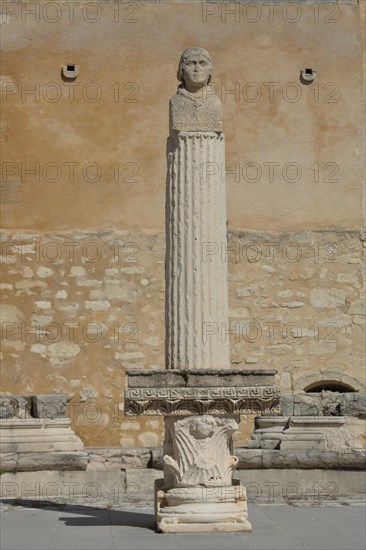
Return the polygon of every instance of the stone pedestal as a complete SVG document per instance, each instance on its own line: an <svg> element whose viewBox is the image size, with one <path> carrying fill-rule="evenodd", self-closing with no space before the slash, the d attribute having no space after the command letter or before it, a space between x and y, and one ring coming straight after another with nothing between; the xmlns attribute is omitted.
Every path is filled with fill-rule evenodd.
<svg viewBox="0 0 366 550"><path fill-rule="evenodd" d="M166 370L154 371L127 369L127 388L125 392L125 415L150 415L163 414L165 418L165 437L163 449L163 459L164 479L158 480L155 486L155 496L157 527L161 532L228 532L239 531L246 532L252 530L247 515L246 489L232 477L239 461L233 454L232 435L238 429L240 414L273 414L279 411L279 390L274 385L275 370L266 369L244 370L234 369Z"/></svg>
<svg viewBox="0 0 366 550"><path fill-rule="evenodd" d="M41 453L59 451L76 451L83 450L84 446L80 438L75 434L71 428L71 422L69 418L46 419L30 418L25 419L12 418L0 421L1 453Z"/></svg>
<svg viewBox="0 0 366 550"><path fill-rule="evenodd" d="M290 449L329 450L346 450L351 448L353 443L353 439L349 432L344 428L345 422L345 417L307 416L300 416L298 417L290 417L288 426L281 435L280 448L282 450Z"/></svg>
<svg viewBox="0 0 366 550"><path fill-rule="evenodd" d="M251 532L251 525L248 520L246 489L241 486L239 481L234 480L232 485L203 485L199 487L185 487L166 489L164 480L156 480L155 485L155 509L157 529L161 532L170 533L183 532Z"/></svg>
<svg viewBox="0 0 366 550"><path fill-rule="evenodd" d="M274 449L287 450L311 450L328 451L349 450L353 445L353 438L345 426L345 417L341 416L315 416L263 416L256 419L255 431L252 436L252 441L249 443L248 448Z"/></svg>

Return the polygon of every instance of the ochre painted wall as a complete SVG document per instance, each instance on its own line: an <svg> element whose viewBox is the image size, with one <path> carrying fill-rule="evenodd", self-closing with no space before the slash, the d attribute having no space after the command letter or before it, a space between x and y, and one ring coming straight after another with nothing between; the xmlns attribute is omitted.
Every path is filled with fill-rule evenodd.
<svg viewBox="0 0 366 550"><path fill-rule="evenodd" d="M225 14L223 6L198 2L152 2L121 4L117 18L116 2L78 2L72 22L69 7L62 1L44 11L44 2L8 2L3 4L2 53L2 317L3 361L1 391L14 394L65 392L73 395L70 411L74 428L88 446L157 445L161 442L161 419L123 419L124 367L164 367L164 214L166 169L165 146L168 130L168 100L175 92L177 63L183 48L195 45L207 48L215 64L213 82L222 99L226 140L231 328L238 332L230 335L233 367L277 367L277 380L284 391L299 391L318 380L342 381L357 389L364 388L364 314L365 285L363 269L363 150L364 112L362 92L364 4L315 5L298 2L296 7L262 5L257 15L242 4L235 4L236 14ZM74 84L61 80L61 65L70 63L81 66ZM303 85L298 78L302 67L317 69L315 84ZM241 444L251 431L251 424L242 424Z"/></svg>

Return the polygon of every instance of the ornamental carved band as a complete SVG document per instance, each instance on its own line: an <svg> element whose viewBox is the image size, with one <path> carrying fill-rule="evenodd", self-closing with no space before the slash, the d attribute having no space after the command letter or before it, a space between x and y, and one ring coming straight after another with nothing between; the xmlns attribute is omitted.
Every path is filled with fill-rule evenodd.
<svg viewBox="0 0 366 550"><path fill-rule="evenodd" d="M142 415L154 415L175 416L213 414L274 414L279 412L280 392L278 388L271 386L256 386L252 387L190 388L139 388L125 390L125 414L129 416Z"/></svg>

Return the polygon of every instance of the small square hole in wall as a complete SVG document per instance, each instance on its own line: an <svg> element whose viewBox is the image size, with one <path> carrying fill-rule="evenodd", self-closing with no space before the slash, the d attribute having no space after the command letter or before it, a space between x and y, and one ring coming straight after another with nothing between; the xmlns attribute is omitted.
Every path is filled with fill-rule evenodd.
<svg viewBox="0 0 366 550"><path fill-rule="evenodd" d="M75 65L67 65L67 71L75 71Z"/></svg>

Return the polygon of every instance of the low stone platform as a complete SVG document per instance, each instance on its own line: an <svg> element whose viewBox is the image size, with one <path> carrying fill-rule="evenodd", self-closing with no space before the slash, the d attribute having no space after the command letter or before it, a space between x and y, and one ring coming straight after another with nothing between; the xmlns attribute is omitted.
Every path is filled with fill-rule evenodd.
<svg viewBox="0 0 366 550"><path fill-rule="evenodd" d="M90 470L82 471L30 471L14 473L2 473L0 480L0 498L13 500L26 499L34 501L49 499L62 503L91 505L105 508L124 505L153 506L154 500L154 481L162 478L162 471L153 469L128 469L122 470L94 471ZM303 502L316 504L344 502L356 496L361 499L366 499L366 475L362 469L321 469L319 467L306 470L298 468L285 469L277 468L252 468L247 470L239 469L234 476L246 487L248 503L261 503L265 504L282 503L296 504ZM220 489L214 488L210 494L220 494Z"/></svg>

